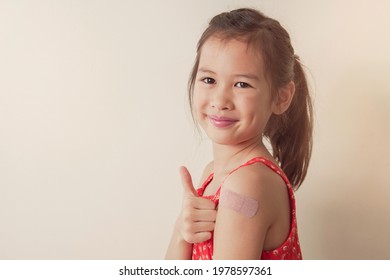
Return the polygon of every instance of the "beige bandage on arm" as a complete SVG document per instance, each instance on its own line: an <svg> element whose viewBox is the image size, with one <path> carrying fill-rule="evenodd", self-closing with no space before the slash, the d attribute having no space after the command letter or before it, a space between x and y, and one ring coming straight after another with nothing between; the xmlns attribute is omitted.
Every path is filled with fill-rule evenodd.
<svg viewBox="0 0 390 280"><path fill-rule="evenodd" d="M252 217L257 213L258 209L258 201L254 199L237 193L228 189L226 189L222 187L220 192L219 205L223 207L226 207L235 211L247 217Z"/></svg>

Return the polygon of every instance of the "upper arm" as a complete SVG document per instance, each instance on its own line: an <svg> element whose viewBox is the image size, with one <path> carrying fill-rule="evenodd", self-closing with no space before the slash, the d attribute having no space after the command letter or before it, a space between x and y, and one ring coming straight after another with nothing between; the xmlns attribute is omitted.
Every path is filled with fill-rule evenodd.
<svg viewBox="0 0 390 280"><path fill-rule="evenodd" d="M214 259L260 259L267 233L267 232L277 218L277 207L278 193L273 186L275 178L269 172L265 166L255 164L238 170L229 176L222 187L232 191L244 197L250 198L258 201L258 209L254 216L249 217L222 205L218 209L214 234Z"/></svg>

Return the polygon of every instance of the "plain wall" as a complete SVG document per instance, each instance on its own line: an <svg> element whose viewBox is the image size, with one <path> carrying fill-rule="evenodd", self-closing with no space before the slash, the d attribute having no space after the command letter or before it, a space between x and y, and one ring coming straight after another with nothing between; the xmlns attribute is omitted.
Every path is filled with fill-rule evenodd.
<svg viewBox="0 0 390 280"><path fill-rule="evenodd" d="M0 1L0 259L162 259L181 205L181 188L178 167L186 164L197 183L204 165L211 159L210 143L197 134L192 123L187 103L186 84L195 56L196 41L212 16L220 12L240 7L254 7L279 20L290 33L296 51L308 69L316 111L314 149L308 176L296 195L300 237L304 259L390 259L390 192L388 176L390 171L390 39L388 35L390 3L386 1L232 1L102 1Z"/></svg>

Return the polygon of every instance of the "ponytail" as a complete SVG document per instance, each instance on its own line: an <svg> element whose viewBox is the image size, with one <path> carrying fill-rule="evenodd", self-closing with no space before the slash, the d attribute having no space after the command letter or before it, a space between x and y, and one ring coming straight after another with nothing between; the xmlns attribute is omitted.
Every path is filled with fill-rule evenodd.
<svg viewBox="0 0 390 280"><path fill-rule="evenodd" d="M304 180L307 172L312 150L313 113L313 109L308 86L304 71L298 57L294 55L294 76L293 80L295 84L295 94L287 111L281 115L273 115L267 125L265 136L269 138L275 159L279 162L283 170L293 186L297 190Z"/></svg>

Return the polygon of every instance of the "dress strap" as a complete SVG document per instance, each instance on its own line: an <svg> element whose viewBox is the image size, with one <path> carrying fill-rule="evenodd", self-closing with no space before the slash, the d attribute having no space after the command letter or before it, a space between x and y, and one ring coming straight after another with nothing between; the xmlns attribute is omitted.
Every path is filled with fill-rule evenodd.
<svg viewBox="0 0 390 280"><path fill-rule="evenodd" d="M202 184L200 188L197 189L197 192L199 196L203 196L203 194L205 190L205 189L211 181L213 179L214 173L213 171Z"/></svg>

